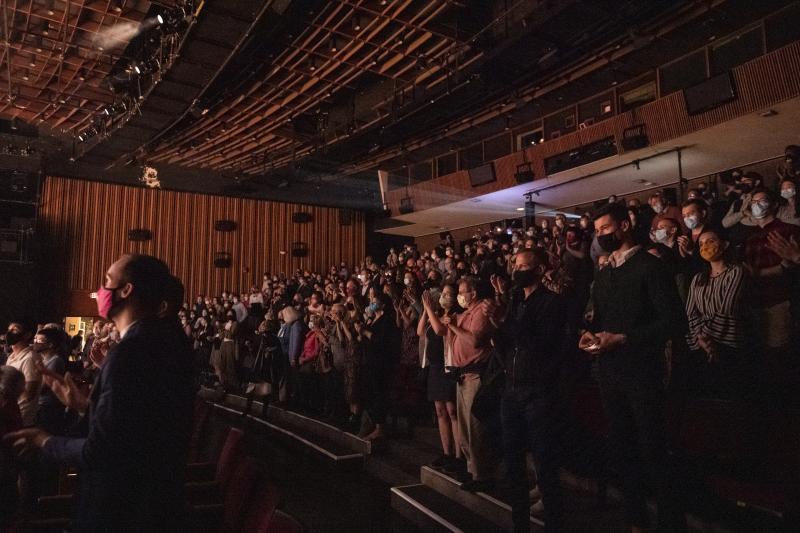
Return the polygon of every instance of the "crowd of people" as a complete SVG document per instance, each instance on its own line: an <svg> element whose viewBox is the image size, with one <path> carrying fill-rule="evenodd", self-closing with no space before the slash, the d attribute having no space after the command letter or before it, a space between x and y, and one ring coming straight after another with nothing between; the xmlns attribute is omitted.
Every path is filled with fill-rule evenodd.
<svg viewBox="0 0 800 533"><path fill-rule="evenodd" d="M560 531L564 520L557 469L568 459L566 398L573 383L598 382L609 424L609 463L622 481L627 519L633 530L649 527L644 486L653 486L658 503L660 531L681 531L686 526L667 456L663 410L667 396L716 398L741 403L797 402L793 389L798 383L797 338L800 310L800 205L795 197L800 171L800 147L789 146L777 180L734 169L729 184L703 182L686 191L682 200L658 191L645 200L610 197L606 205L577 217L558 214L527 227L489 228L458 244L448 232L434 249L424 251L409 243L356 265L335 264L326 272L267 273L248 291L196 296L195 301L175 305L182 332L192 344L203 384L225 392L245 393L326 418L373 442L391 436L389 421L410 429L430 414L436 417L443 453L432 465L461 480L466 491L488 490L494 482L497 462L502 458L510 485L514 524L518 531L528 531L531 494L539 495L547 531ZM8 361L2 370L3 431L38 424L56 436L70 426L62 389L68 340L58 324L34 328L16 321L7 332ZM81 352L79 374L96 373L119 338L112 322L98 322ZM537 487L530 492L525 453L533 454ZM16 404L20 416L10 414Z"/></svg>

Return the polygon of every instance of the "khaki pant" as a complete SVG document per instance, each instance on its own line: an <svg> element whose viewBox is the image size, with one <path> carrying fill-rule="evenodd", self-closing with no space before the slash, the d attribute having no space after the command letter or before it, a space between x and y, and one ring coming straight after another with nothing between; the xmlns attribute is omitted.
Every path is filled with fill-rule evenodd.
<svg viewBox="0 0 800 533"><path fill-rule="evenodd" d="M475 480L485 480L493 477L493 468L491 451L489 445L489 438L486 428L471 414L472 404L481 382L480 377L474 374L468 374L457 387L457 413L460 443L463 455L467 462L467 468Z"/></svg>

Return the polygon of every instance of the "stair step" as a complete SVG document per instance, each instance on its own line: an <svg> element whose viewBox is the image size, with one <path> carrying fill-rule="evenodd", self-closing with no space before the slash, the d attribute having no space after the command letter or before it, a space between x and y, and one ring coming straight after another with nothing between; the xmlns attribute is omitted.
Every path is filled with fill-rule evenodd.
<svg viewBox="0 0 800 533"><path fill-rule="evenodd" d="M407 485L391 488L391 505L394 510L426 532L482 533L487 532L498 532L498 526L475 513L470 509L448 498L437 491L423 484Z"/></svg>
<svg viewBox="0 0 800 533"><path fill-rule="evenodd" d="M297 448L326 461L338 470L359 470L363 467L364 459L364 454L354 452L329 439L310 432L301 428L284 426L279 423L274 423L252 415L247 415L248 420L255 423L257 427L266 431L278 441L289 447ZM242 417L242 412L235 409L218 403L212 403L215 408Z"/></svg>
<svg viewBox="0 0 800 533"><path fill-rule="evenodd" d="M439 471L427 466L422 466L420 470L420 476L422 483L450 499L480 515L485 519L493 523L499 528L509 530L513 528L511 509L509 505L490 494L481 492L473 493L461 489L462 483ZM531 525L535 528L540 528L545 525L540 519L531 517Z"/></svg>

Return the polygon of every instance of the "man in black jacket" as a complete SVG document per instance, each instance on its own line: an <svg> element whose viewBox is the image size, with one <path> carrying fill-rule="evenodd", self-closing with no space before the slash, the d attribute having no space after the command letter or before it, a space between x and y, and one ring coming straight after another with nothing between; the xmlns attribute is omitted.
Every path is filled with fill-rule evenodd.
<svg viewBox="0 0 800 533"><path fill-rule="evenodd" d="M176 322L173 290L175 282L164 263L154 257L141 255L125 255L107 270L105 282L98 292L98 309L101 316L113 320L121 335L121 341L110 351L92 389L88 410L89 430L87 438L54 437L39 429L23 430L9 436L9 440L24 445L40 448L47 459L79 468L80 485L75 531L88 532L127 531L181 531L180 517L183 505L183 477L192 421L194 394L191 348ZM171 316L164 316L171 309Z"/></svg>
<svg viewBox="0 0 800 533"><path fill-rule="evenodd" d="M600 357L600 385L609 425L609 447L614 465L622 478L626 514L633 533L648 527L645 486L651 484L656 490L659 512L658 531L678 532L686 529L685 517L676 504L673 491L668 488L675 479L666 466L665 439L663 421L663 386L664 350L666 342L685 324L685 315L674 283L661 262L634 243L631 224L624 208L608 205L597 214L594 221L599 243L609 255L609 266L596 275L593 293L594 312L593 331L584 333L578 346L589 353Z"/></svg>
<svg viewBox="0 0 800 533"><path fill-rule="evenodd" d="M545 532L561 532L563 516L558 473L559 462L558 439L561 419L558 398L558 392L563 359L563 344L566 328L567 306L563 298L540 284L546 268L547 256L543 249L524 250L516 255L513 274L514 288L506 314L497 338L498 349L502 356L506 373L506 381L501 407L504 458L511 489L512 514L515 532L530 532L530 505L525 454L530 448L536 465L537 479L545 510Z"/></svg>

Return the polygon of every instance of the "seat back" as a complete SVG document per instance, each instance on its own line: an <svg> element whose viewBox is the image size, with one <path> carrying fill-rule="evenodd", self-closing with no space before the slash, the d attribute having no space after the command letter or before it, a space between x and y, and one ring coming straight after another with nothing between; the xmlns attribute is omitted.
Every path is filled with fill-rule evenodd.
<svg viewBox="0 0 800 533"><path fill-rule="evenodd" d="M247 506L247 510L241 530L242 533L265 533L270 530L270 526L277 506L279 502L279 492L276 486L266 480L266 476L260 476L252 495L250 504Z"/></svg>
<svg viewBox="0 0 800 533"><path fill-rule="evenodd" d="M211 407L209 403L198 396L195 400L193 419L193 428L189 448L189 462L199 462L201 453L201 439L204 434L204 430L211 411Z"/></svg>
<svg viewBox="0 0 800 533"><path fill-rule="evenodd" d="M238 464L244 457L244 432L238 428L230 427L225 441L217 462L216 479L220 484L221 488L225 490L229 481L235 470Z"/></svg>
<svg viewBox="0 0 800 533"><path fill-rule="evenodd" d="M258 482L263 478L256 462L252 457L243 457L238 463L223 492L223 515L224 531L241 531L244 518L245 511L252 503L252 496Z"/></svg>

